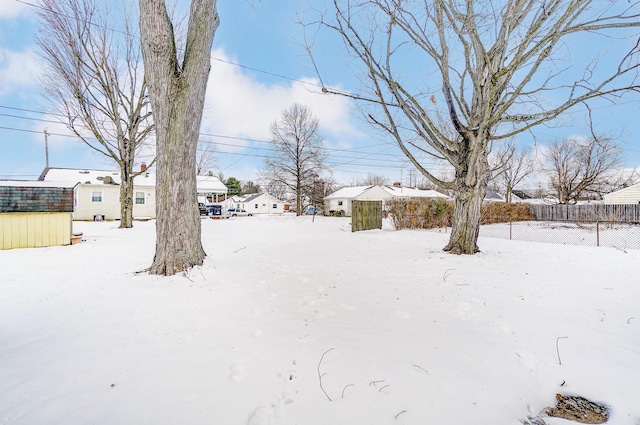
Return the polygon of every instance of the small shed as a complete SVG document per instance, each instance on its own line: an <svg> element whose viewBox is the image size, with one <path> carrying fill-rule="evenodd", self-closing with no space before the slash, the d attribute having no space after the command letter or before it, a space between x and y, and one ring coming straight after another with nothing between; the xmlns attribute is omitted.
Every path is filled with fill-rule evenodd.
<svg viewBox="0 0 640 425"><path fill-rule="evenodd" d="M54 184L50 182L32 181L0 181L0 250L65 245L70 245L72 241L72 217L74 198L74 185Z"/></svg>

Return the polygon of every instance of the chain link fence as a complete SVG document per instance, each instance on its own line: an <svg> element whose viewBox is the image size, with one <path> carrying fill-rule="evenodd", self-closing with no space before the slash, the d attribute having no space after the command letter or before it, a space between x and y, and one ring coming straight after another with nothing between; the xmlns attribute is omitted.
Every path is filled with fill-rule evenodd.
<svg viewBox="0 0 640 425"><path fill-rule="evenodd" d="M592 222L566 221L560 222L538 221L522 221L520 222L510 222L482 225L480 229L480 236L516 240L576 245L612 247L623 250L632 249L640 249L640 224L613 222Z"/></svg>
<svg viewBox="0 0 640 425"><path fill-rule="evenodd" d="M579 205L541 205L491 203L482 205L481 216L480 236L516 240L576 245L614 247L622 250L633 249L640 249L640 205L605 205L601 204ZM446 232L452 223L454 207L452 202L433 199L404 199L387 202L388 212L396 229L432 229Z"/></svg>

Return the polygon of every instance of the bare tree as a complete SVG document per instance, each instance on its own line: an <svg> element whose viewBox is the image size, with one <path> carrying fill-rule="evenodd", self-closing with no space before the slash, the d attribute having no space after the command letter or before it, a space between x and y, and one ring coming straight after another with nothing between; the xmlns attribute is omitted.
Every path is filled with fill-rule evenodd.
<svg viewBox="0 0 640 425"><path fill-rule="evenodd" d="M202 141L202 140L198 142L198 146L196 152L196 171L197 175L212 175L212 170L217 164L217 159L215 155L216 150L214 144L209 141Z"/></svg>
<svg viewBox="0 0 640 425"><path fill-rule="evenodd" d="M445 0L423 1L393 0L329 0L331 13L319 12L318 25L338 34L355 64L362 68L363 93L352 94L323 85L323 92L353 97L369 109L368 118L373 126L390 135L417 169L440 187L453 190L456 197L452 231L445 252L469 254L479 251L477 244L481 206L489 179L488 148L492 141L511 137L554 119L571 107L598 97L614 97L630 90L638 91L638 36L624 28L640 26L640 6L638 2L602 2L594 0L539 1L527 0ZM591 37L602 37L599 41L615 43L615 49L607 52L607 60L585 63L569 56L571 47L576 41L587 42ZM446 160L456 170L453 180L441 180L422 164L428 156ZM443 116L455 131L453 137L439 125L438 116ZM621 36L615 40L604 38L615 33ZM574 69L578 75L569 75Z"/></svg>
<svg viewBox="0 0 640 425"><path fill-rule="evenodd" d="M500 150L494 159L495 168L492 174L491 179L500 191L504 193L507 204L512 202L512 193L516 186L534 171L535 160L530 147L517 147L513 142L509 142L503 150Z"/></svg>
<svg viewBox="0 0 640 425"><path fill-rule="evenodd" d="M389 183L389 179L386 176L374 174L369 174L363 178L355 179L353 183L354 186L365 186L372 185L370 186L379 185L386 185Z"/></svg>
<svg viewBox="0 0 640 425"><path fill-rule="evenodd" d="M268 182L267 187L278 186L286 188L295 196L296 204L296 214L301 215L305 202L310 201L319 179L319 175L325 168L323 163L326 157L323 138L318 135L319 121L313 115L308 107L298 104L294 104L284 111L280 120L273 123L270 129L275 152L272 157L265 159L265 167L262 171L263 179Z"/></svg>
<svg viewBox="0 0 640 425"><path fill-rule="evenodd" d="M210 53L215 32L219 24L216 0L192 0L184 49L179 58L172 23L168 15L164 0L139 0L142 50L150 99L156 125L157 178L156 185L156 250L153 262L149 269L151 274L172 275L196 265L203 265L205 254L201 241L201 226L198 209L196 179L196 153L207 82L210 69Z"/></svg>
<svg viewBox="0 0 640 425"><path fill-rule="evenodd" d="M132 228L133 194L133 179L142 172L134 170L135 159L153 127L151 112L141 61L139 41L132 33L129 21L121 16L116 18L112 4L107 11L102 3L100 7L92 0L40 0L39 7L35 9L40 21L36 42L40 48L45 70L43 78L43 89L45 93L66 120L65 124L83 142L93 150L114 161L119 167L121 180L120 191L120 228ZM117 22L123 22L122 31L113 30Z"/></svg>
<svg viewBox="0 0 640 425"><path fill-rule="evenodd" d="M255 183L252 181L248 181L243 184L242 185L242 192L245 194L254 194L259 193L261 192L261 188L259 184Z"/></svg>
<svg viewBox="0 0 640 425"><path fill-rule="evenodd" d="M592 137L588 138L567 138L561 141L553 142L544 156L548 164L548 171L551 186L557 193L558 199L561 204L575 203L583 196L596 194L600 196L608 185L609 175L621 163L621 151L612 139Z"/></svg>

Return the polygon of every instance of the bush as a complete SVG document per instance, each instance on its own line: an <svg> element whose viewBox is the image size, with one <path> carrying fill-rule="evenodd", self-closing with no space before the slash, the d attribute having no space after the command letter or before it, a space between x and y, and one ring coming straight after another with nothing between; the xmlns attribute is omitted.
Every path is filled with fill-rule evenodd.
<svg viewBox="0 0 640 425"><path fill-rule="evenodd" d="M454 207L453 202L436 199L396 199L391 200L386 203L387 210L393 221L395 229L425 229L450 226Z"/></svg>
<svg viewBox="0 0 640 425"><path fill-rule="evenodd" d="M509 222L534 220L529 204L518 204L498 202L494 202L492 203L487 203L482 205L481 212L481 224L489 224Z"/></svg>
<svg viewBox="0 0 640 425"><path fill-rule="evenodd" d="M454 202L437 199L395 199L387 202L386 207L396 229L427 229L451 226L454 209ZM481 214L481 224L488 224L505 222L534 220L528 204L486 203L482 205Z"/></svg>

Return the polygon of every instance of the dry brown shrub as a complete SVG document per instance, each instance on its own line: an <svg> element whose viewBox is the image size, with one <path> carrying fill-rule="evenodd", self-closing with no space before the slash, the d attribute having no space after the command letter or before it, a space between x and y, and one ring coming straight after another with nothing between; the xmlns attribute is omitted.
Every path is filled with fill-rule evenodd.
<svg viewBox="0 0 640 425"><path fill-rule="evenodd" d="M489 203L483 204L481 211L481 224L488 224L509 222L516 221L525 221L534 220L528 204L518 204L498 202Z"/></svg>
<svg viewBox="0 0 640 425"><path fill-rule="evenodd" d="M455 202L436 199L412 199L399 199L391 200L386 203L387 212L390 214L396 229L427 229L451 226ZM482 205L481 216L481 224L487 224L516 221L526 221L534 219L527 204L488 203Z"/></svg>
<svg viewBox="0 0 640 425"><path fill-rule="evenodd" d="M409 199L397 199L388 201L386 205L388 212L391 216L396 229L426 229L451 226L452 213L454 206L453 202L436 199L432 199L411 198Z"/></svg>

